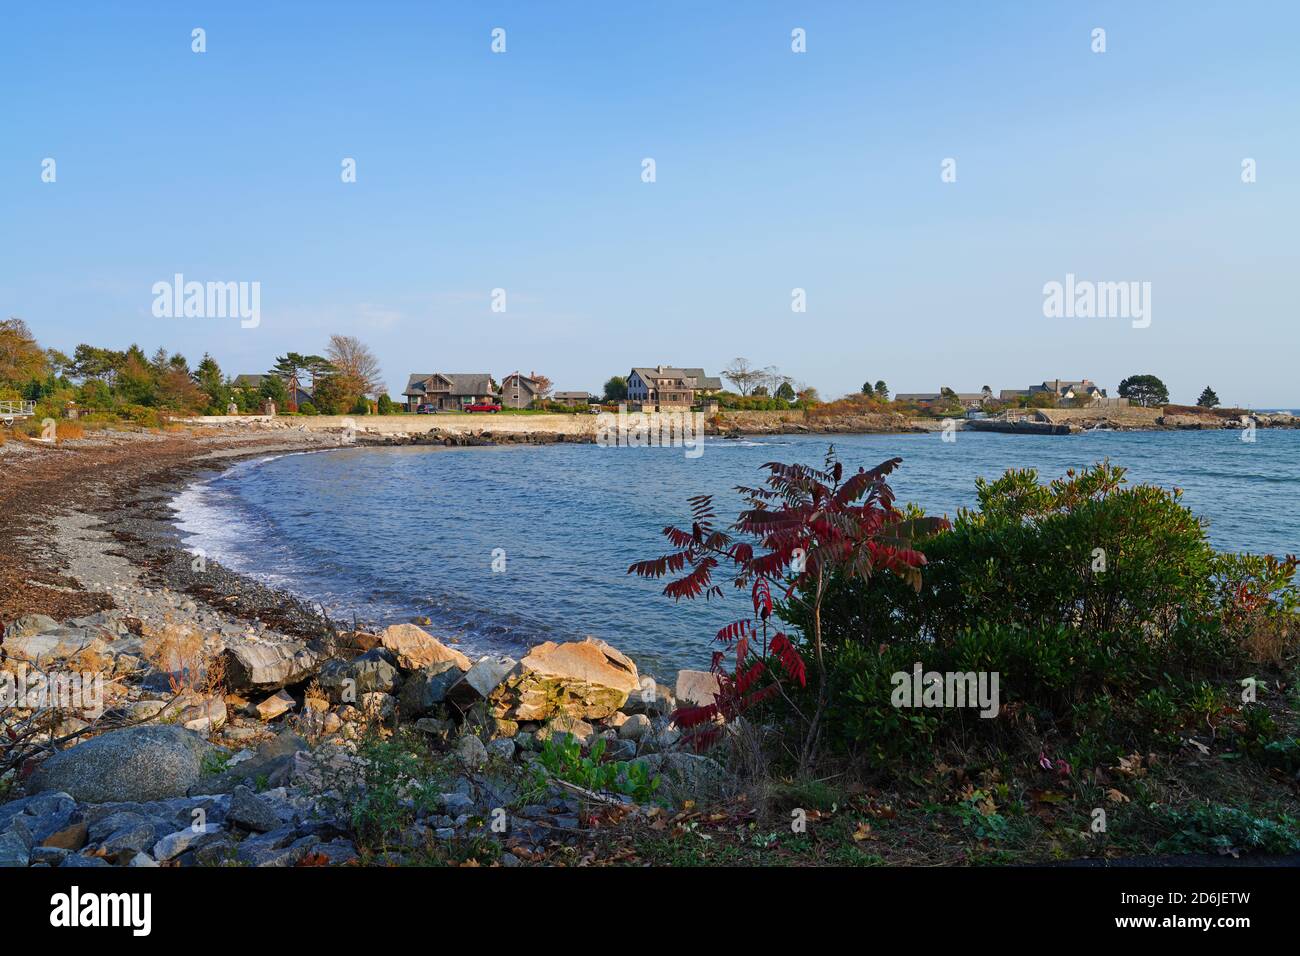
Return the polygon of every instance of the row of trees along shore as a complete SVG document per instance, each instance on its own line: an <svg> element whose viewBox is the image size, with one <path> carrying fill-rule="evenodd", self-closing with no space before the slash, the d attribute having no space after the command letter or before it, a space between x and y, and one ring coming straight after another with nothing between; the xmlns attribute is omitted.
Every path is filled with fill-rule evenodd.
<svg viewBox="0 0 1300 956"><path fill-rule="evenodd" d="M56 348L43 348L22 319L0 320L0 400L35 401L38 417L58 417L72 404L85 416L158 424L167 415L226 414L232 405L241 413L258 413L271 401L280 413L321 414L391 414L403 409L388 396L378 360L368 346L355 336L331 335L322 354L290 352L277 356L255 387L242 387L206 352L193 367L185 356L159 348L150 355L135 343L122 351L82 343L69 356ZM814 388L772 366L759 366L740 356L723 368L721 377L731 385L714 396L722 408L734 410L788 410L818 407L846 412L893 411L916 414L946 414L962 410L956 392L946 387L940 393L951 400L922 408L896 399L884 379L866 380L859 392L827 405ZM1144 408L1168 405L1169 391L1157 376L1142 373L1122 380L1117 394ZM1048 391L1003 402L991 397L984 407L992 412L1011 407L1054 407L1070 405ZM618 374L605 381L600 400L613 405L627 399L627 378ZM551 380L533 373L543 388L536 408L559 408L547 399ZM1210 409L1220 404L1217 394L1207 385L1195 404Z"/></svg>

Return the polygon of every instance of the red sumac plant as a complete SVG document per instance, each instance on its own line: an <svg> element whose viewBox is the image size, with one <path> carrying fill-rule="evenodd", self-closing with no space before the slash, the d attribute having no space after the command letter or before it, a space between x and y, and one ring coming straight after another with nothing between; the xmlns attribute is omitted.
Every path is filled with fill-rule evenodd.
<svg viewBox="0 0 1300 956"><path fill-rule="evenodd" d="M689 530L668 526L662 531L675 550L656 559L634 563L627 571L647 579L675 575L662 592L676 600L722 597L724 592L714 578L726 571L736 587L749 590L752 613L719 629L711 667L720 685L713 704L677 709L673 719L701 747L716 741L724 724L763 702L782 696L804 727L799 752L800 767L806 769L816 754L827 694L821 630L821 603L827 586L835 575L866 578L880 571L901 575L919 589L924 556L911 546L915 537L947 526L943 518L904 519L886 479L903 461L898 457L846 476L832 446L822 468L773 462L761 466L768 474L761 487L739 487L746 504L731 527L719 528L711 494L689 498L692 522ZM795 637L769 626L776 594L789 601L797 591L809 605L810 633ZM808 669L801 648L811 649L819 685L812 713L803 713L786 692L787 685L807 685Z"/></svg>

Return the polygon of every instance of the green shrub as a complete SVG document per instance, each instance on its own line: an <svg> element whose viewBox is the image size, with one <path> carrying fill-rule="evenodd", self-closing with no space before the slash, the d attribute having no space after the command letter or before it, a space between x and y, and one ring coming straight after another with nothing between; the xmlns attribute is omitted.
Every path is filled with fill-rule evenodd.
<svg viewBox="0 0 1300 956"><path fill-rule="evenodd" d="M398 734L388 739L382 739L376 730L370 729L359 743L357 754L362 770L360 780L349 781L339 802L340 808L346 811L359 844L368 847L382 847L413 821L420 809L434 811L438 804L437 776L430 755L417 736Z"/></svg>
<svg viewBox="0 0 1300 956"><path fill-rule="evenodd" d="M660 784L659 777L651 777L644 763L619 761L602 762L606 745L605 739L598 739L592 744L587 757L582 756L580 742L571 735L566 734L544 741L538 762L545 771L556 778L591 791L614 791L630 796L638 802L651 802ZM544 783L544 773L538 783Z"/></svg>
<svg viewBox="0 0 1300 956"><path fill-rule="evenodd" d="M1158 815L1164 826L1176 832L1161 843L1159 848L1164 852L1236 854L1241 851L1257 851L1273 854L1288 854L1300 852L1300 827L1295 819L1284 815L1275 820L1253 816L1235 807L1213 805L1197 807L1190 810L1165 810Z"/></svg>
<svg viewBox="0 0 1300 956"><path fill-rule="evenodd" d="M823 602L822 623L835 698L833 727L842 745L884 757L927 745L945 722L992 730L994 721L971 720L950 711L893 708L891 675L920 661L926 671L998 672L1001 703L1020 704L1081 734L1092 734L1087 747L1101 752L1108 734L1125 733L1158 738L1222 703L1193 680L1229 668L1240 656L1220 617L1215 571L1222 566L1208 543L1202 523L1181 504L1179 493L1149 486L1125 486L1123 469L1103 463L1044 485L1033 470L1010 472L995 481L977 481L978 508L960 511L951 528L919 539L916 546L927 557L919 589L891 576L834 580ZM778 610L782 617L807 634L809 594L800 592ZM1094 713L1081 706L1115 694L1123 706Z"/></svg>

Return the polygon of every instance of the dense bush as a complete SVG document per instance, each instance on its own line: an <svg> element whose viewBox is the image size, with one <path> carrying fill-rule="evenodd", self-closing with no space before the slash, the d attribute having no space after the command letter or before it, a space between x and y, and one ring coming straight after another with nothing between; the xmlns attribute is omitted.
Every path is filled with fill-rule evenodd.
<svg viewBox="0 0 1300 956"><path fill-rule="evenodd" d="M960 510L950 529L917 542L927 561L919 591L887 579L842 584L829 597L833 621L826 633L832 642L882 643L908 638L944 641L980 623L1037 628L1063 624L1096 632L1136 631L1154 639L1167 638L1185 612L1211 607L1215 591L1212 575L1216 559L1202 525L1180 502L1180 493L1149 486L1125 486L1123 468L1101 464L1043 486L1034 470L1012 471L994 481L977 480L978 508ZM792 622L799 623L799 604L791 604Z"/></svg>
<svg viewBox="0 0 1300 956"><path fill-rule="evenodd" d="M765 395L747 395L743 396L732 392L722 391L710 397L717 401L720 409L744 411L785 411L800 407L797 402L792 402L784 398Z"/></svg>
<svg viewBox="0 0 1300 956"><path fill-rule="evenodd" d="M892 676L922 662L926 671L998 672L1001 703L1066 732L1108 739L1137 729L1152 733L1178 725L1203 677L1218 675L1244 659L1244 640L1271 614L1293 622L1295 561L1214 554L1201 523L1180 503L1180 492L1125 484L1123 468L1100 464L1044 486L1033 471L1013 471L992 482L978 481L978 508L960 511L952 526L916 541L926 558L919 589L887 576L836 579L822 598L821 624L832 688L832 720L841 744L885 757L930 740L944 722L991 731L1002 722L970 720L971 711L900 709L891 705ZM777 611L801 633L807 634L809 595L804 587ZM1171 694L1169 706L1145 695L1155 687Z"/></svg>

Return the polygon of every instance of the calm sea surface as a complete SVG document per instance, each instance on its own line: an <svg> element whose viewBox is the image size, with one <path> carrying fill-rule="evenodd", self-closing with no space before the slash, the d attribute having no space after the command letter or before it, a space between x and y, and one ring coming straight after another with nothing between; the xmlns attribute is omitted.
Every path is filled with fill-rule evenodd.
<svg viewBox="0 0 1300 956"><path fill-rule="evenodd" d="M1046 480L1106 458L1129 469L1130 480L1184 488L1186 504L1207 521L1210 538L1218 549L1281 553L1300 551L1300 430L1258 430L1255 443L1242 442L1237 431L1132 433L1098 432L1062 437L960 433L955 443L943 443L938 435L797 437L709 441L701 458L687 459L681 449L602 448L591 445L368 449L289 455L245 463L181 493L173 504L188 542L229 567L323 604L335 615L383 624L427 614L437 635L459 637L467 651L518 653L532 642L596 635L625 651L662 679L679 666L706 666L716 628L744 612L745 595L729 591L722 602L672 604L655 584L626 575L627 565L667 550L659 531L666 523L687 523L687 497L715 493L721 517L731 520L741 502L733 487L761 481L760 465L769 461L819 463L832 439L847 468L870 467L894 455L904 460L892 483L900 501L915 501L934 515L973 505L976 476L996 477L1008 468L1035 467ZM504 571L493 571L494 555L504 558Z"/></svg>

